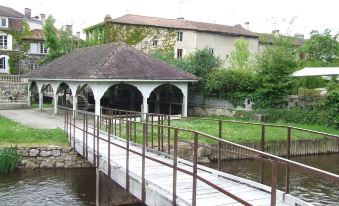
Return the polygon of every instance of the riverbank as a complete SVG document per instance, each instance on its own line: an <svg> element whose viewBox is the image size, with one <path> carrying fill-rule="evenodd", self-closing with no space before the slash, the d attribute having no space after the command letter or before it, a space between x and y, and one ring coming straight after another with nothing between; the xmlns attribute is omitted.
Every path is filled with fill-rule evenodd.
<svg viewBox="0 0 339 206"><path fill-rule="evenodd" d="M80 155L70 147L47 146L49 147L17 147L17 154L21 157L18 163L18 169L36 169L49 168L47 169L56 168L90 168L94 166L87 161Z"/></svg>
<svg viewBox="0 0 339 206"><path fill-rule="evenodd" d="M16 122L4 117L0 115L0 147L11 146L25 147L34 146L43 146L52 145L63 146L67 146L67 139L65 134L60 128L54 129L40 129L27 126ZM37 121L33 116L28 120L33 121Z"/></svg>

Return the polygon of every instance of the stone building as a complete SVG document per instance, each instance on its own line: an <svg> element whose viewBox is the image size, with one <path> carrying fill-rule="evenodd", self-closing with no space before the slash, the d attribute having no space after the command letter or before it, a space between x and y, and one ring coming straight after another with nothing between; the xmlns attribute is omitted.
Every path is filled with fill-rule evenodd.
<svg viewBox="0 0 339 206"><path fill-rule="evenodd" d="M16 67L16 72L22 74L37 68L39 63L43 57L47 54L47 50L43 46L43 38L41 38L43 22L45 18L45 14L41 14L40 17L32 17L31 11L28 7L23 14L11 8L0 5L0 69L0 73L4 73L7 74L11 73L10 65ZM22 39L21 33L26 29L31 30L31 33L27 39ZM30 52L34 50L32 43L38 43L40 46L38 50L37 49L37 54ZM26 51L25 51L22 41L27 43L29 52ZM13 58L14 63L10 64L9 58Z"/></svg>
<svg viewBox="0 0 339 206"><path fill-rule="evenodd" d="M123 41L147 52L154 49L174 50L174 57L180 58L195 51L207 48L216 55L226 62L230 54L233 50L235 41L241 37L245 38L249 43L249 49L253 55L258 52L259 44L258 35L244 28L240 25L231 26L201 22L189 21L182 18L176 19L169 19L128 14L112 20L108 15L103 22L85 29L86 37L88 42L94 41L101 42Z"/></svg>

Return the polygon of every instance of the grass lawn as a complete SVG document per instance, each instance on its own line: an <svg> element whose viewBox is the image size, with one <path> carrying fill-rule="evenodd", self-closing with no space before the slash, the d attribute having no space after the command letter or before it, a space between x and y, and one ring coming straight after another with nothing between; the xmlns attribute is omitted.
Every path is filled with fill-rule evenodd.
<svg viewBox="0 0 339 206"><path fill-rule="evenodd" d="M45 103L44 105L43 103L43 108L51 108L55 105L52 104L49 104ZM39 108L39 104L37 103L33 103L32 106L32 108Z"/></svg>
<svg viewBox="0 0 339 206"><path fill-rule="evenodd" d="M227 140L240 143L243 142L255 142L260 141L261 137L261 126L253 125L248 125L233 123L223 123L222 133L223 138ZM184 119L182 120L176 120L172 122L172 126L200 131L214 136L218 136L218 121L199 119ZM266 127L265 132L265 141L282 141L286 140L287 136L287 128L280 128ZM321 126L317 125L297 124L288 124L281 122L274 123L280 125L293 126L306 129L324 132L327 133L339 135L339 131L338 129ZM309 133L301 131L292 130L292 140L311 139L317 138L321 138L324 136ZM232 118L226 117L210 117L216 119L226 119L230 120Z"/></svg>
<svg viewBox="0 0 339 206"><path fill-rule="evenodd" d="M64 133L61 129L37 129L33 128L17 123L2 116L0 116L0 147L5 146L46 146L50 145L63 146L67 145L67 139Z"/></svg>

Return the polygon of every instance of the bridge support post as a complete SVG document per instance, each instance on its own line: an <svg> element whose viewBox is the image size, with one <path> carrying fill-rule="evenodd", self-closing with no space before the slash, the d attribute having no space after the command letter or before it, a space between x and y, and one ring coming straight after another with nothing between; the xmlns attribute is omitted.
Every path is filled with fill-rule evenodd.
<svg viewBox="0 0 339 206"><path fill-rule="evenodd" d="M43 108L43 92L40 92L39 95L39 110L42 110Z"/></svg>

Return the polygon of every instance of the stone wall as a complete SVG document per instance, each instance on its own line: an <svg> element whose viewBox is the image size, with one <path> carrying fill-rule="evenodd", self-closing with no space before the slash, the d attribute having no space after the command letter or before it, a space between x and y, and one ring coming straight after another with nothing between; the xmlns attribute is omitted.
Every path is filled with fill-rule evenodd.
<svg viewBox="0 0 339 206"><path fill-rule="evenodd" d="M26 54L20 61L20 67L19 65L20 74L26 74L35 69L38 69L31 66L29 65L36 65L38 68L39 66L45 57L47 55L41 54Z"/></svg>
<svg viewBox="0 0 339 206"><path fill-rule="evenodd" d="M93 166L75 151L69 147L56 147L37 147L17 148L17 152L21 157L18 167L28 169L51 168L89 168Z"/></svg>
<svg viewBox="0 0 339 206"><path fill-rule="evenodd" d="M291 141L290 154L292 156L309 155L322 154L335 153L339 153L339 138L322 138L324 139L301 140ZM218 154L217 145L200 144L197 155L199 163L207 163L211 161L216 161L218 158ZM239 149L233 146L222 144L221 147L224 151L221 152L221 160L248 159L247 157L242 155L238 155L237 153L245 154L251 154L248 152L246 153L245 150ZM278 156L286 156L287 146L286 142L282 141L276 141L272 142L265 142L265 150L264 152ZM193 157L193 147L192 143L179 143L178 146L178 157L188 160L192 161ZM241 145L260 150L260 145L259 141L254 143L242 143ZM171 150L171 154L173 154L173 147ZM227 151L232 151L233 153ZM254 153L251 155L255 155Z"/></svg>
<svg viewBox="0 0 339 206"><path fill-rule="evenodd" d="M28 83L24 83L18 82L15 83L11 82L1 82L0 80L0 102L14 102L12 103L19 102L27 102L28 90Z"/></svg>
<svg viewBox="0 0 339 206"><path fill-rule="evenodd" d="M234 116L234 114L238 111L250 111L252 110L253 102L249 101L250 100L245 100L244 105L244 107L234 107L229 101L215 97L211 96L210 97L206 97L201 94L189 92L188 103L188 115L191 116L206 116L219 115Z"/></svg>

